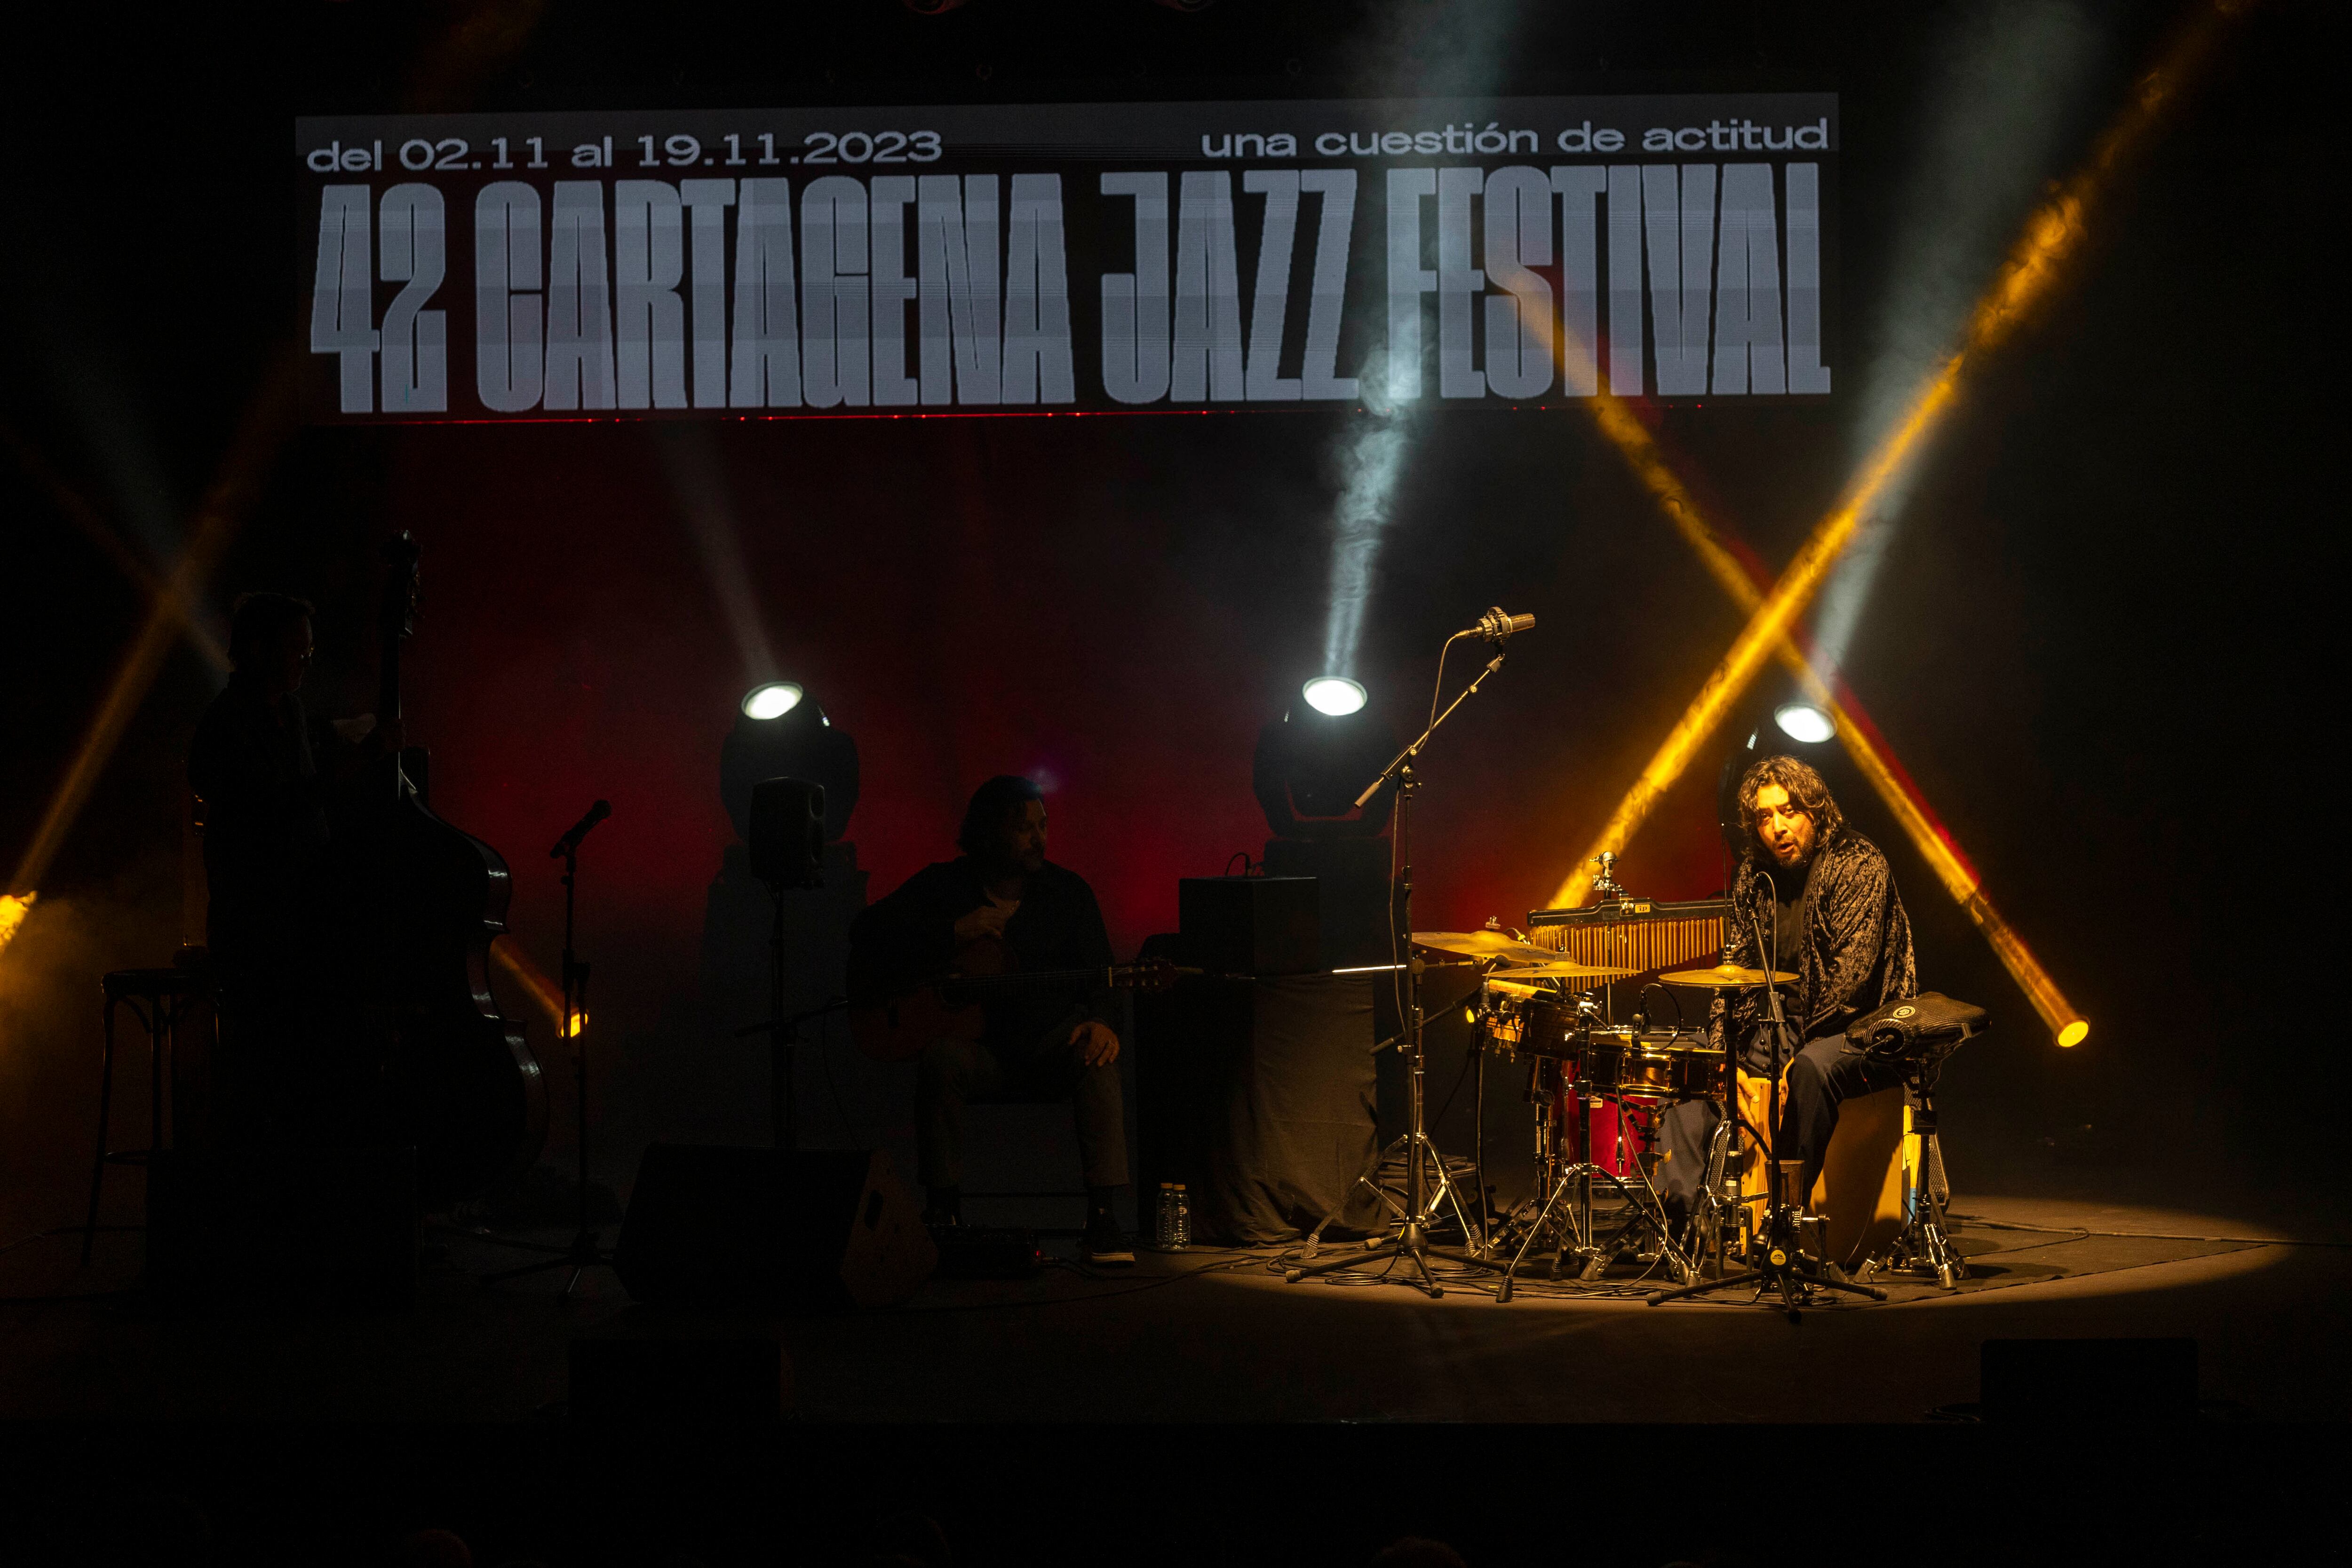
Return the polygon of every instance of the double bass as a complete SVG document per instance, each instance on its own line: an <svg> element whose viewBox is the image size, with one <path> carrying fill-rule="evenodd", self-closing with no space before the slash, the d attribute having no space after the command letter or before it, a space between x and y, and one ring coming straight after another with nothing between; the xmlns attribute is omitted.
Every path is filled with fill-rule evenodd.
<svg viewBox="0 0 2352 1568"><path fill-rule="evenodd" d="M520 1025L500 1016L488 975L489 943L506 931L512 882L509 866L495 848L442 819L429 805L425 752L413 746L390 758L349 809L370 1001L383 1027L390 1134L416 1147L419 1205L430 1213L516 1180L536 1162L545 1143L549 1111L543 1075ZM384 546L385 582L380 620L379 723L401 720L401 647L415 631L419 584L417 543L405 531Z"/></svg>

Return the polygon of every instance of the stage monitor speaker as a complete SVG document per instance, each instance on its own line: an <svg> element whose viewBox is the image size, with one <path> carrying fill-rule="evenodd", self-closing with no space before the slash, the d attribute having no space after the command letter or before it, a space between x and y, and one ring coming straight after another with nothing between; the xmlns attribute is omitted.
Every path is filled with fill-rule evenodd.
<svg viewBox="0 0 2352 1568"><path fill-rule="evenodd" d="M1291 975L1322 969L1318 881L1313 877L1262 877L1181 878L1179 890L1179 963L1215 973L1243 976Z"/></svg>
<svg viewBox="0 0 2352 1568"><path fill-rule="evenodd" d="M822 887L825 842L825 792L823 785L797 778L782 777L761 781L753 786L749 818L749 860L755 876L777 889L810 889Z"/></svg>
<svg viewBox="0 0 2352 1568"><path fill-rule="evenodd" d="M935 1269L939 1257L908 1190L897 1180L881 1151L791 1152L775 1149L657 1144L646 1151L624 1219L614 1258L615 1273L634 1299L649 1304L821 1310L835 1306L888 1306L907 1300Z"/></svg>

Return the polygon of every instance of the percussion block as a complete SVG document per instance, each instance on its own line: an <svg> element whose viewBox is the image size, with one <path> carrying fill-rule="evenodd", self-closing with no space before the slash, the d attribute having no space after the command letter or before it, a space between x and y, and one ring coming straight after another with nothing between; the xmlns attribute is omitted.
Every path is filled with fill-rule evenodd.
<svg viewBox="0 0 2352 1568"><path fill-rule="evenodd" d="M1885 1249L1902 1227L1904 1197L1902 1173L1906 1091L1900 1086L1845 1100L1810 1201L1813 1211L1827 1216L1827 1257L1845 1268L1856 1267L1867 1256Z"/></svg>
<svg viewBox="0 0 2352 1568"><path fill-rule="evenodd" d="M1844 1100L1807 1207L1829 1219L1825 1243L1828 1259L1850 1268L1890 1242L1902 1226L1906 1091L1898 1087ZM1739 1101L1751 1127L1769 1131L1769 1081L1743 1072L1738 1075ZM1743 1195L1767 1193L1766 1167L1761 1150L1748 1142L1741 1185Z"/></svg>

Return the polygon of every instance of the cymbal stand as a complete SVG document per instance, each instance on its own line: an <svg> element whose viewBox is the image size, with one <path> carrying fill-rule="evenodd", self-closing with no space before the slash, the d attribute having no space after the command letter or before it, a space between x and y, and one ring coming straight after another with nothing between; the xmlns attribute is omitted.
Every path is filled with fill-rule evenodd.
<svg viewBox="0 0 2352 1568"><path fill-rule="evenodd" d="M1767 1167L1767 1207L1756 1229L1748 1236L1743 1269L1714 1279L1651 1293L1644 1299L1650 1307L1754 1283L1757 1301L1774 1290L1790 1323L1800 1321L1801 1296L1813 1289L1838 1291L1884 1301L1885 1291L1846 1280L1822 1260L1804 1251L1798 1236L1801 1224L1815 1223L1801 1213L1799 1201L1785 1192L1786 1171L1777 1153L1782 1055L1793 1059L1794 1051L1778 986L1769 979L1777 970L1777 949L1766 945L1759 920L1756 939L1759 953L1765 958L1767 1025L1775 1046L1768 1062ZM1725 1067L1727 1106L1724 1126L1729 1128L1727 1172L1741 1170L1738 1130L1744 1121L1738 1102L1737 1061L1727 1038Z"/></svg>
<svg viewBox="0 0 2352 1568"><path fill-rule="evenodd" d="M1393 779L1397 786L1394 833L1400 869L1391 904L1392 936L1403 955L1406 993L1402 1046L1408 1067L1408 1131L1348 1191L1367 1187L1391 1213L1395 1227L1391 1238L1358 1252L1291 1268L1286 1278L1291 1283L1382 1258L1411 1262L1417 1275L1402 1279L1436 1299L1444 1292L1428 1267L1431 1258L1499 1271L1506 1266L1483 1254L1488 1245L1481 1230L1464 1211L1445 1163L1427 1133L1422 975L1427 965L1410 950L1412 879L1410 826L1412 802L1421 784L1411 764L1439 727L1505 663L1507 644L1416 739L1397 754L1356 800L1360 809ZM1472 1251L1443 1249L1431 1246L1430 1234L1442 1207L1450 1205ZM1388 1154L1402 1152L1405 1188L1401 1200L1372 1179ZM1336 1218L1337 1208L1311 1232L1303 1258L1314 1258L1322 1231ZM1433 1185L1425 1176L1428 1169L1436 1173Z"/></svg>

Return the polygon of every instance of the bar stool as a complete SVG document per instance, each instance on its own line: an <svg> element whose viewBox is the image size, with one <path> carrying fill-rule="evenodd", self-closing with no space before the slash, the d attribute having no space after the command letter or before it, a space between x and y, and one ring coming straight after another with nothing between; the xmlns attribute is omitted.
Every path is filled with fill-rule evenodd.
<svg viewBox="0 0 2352 1568"><path fill-rule="evenodd" d="M104 1029L98 1135L81 1259L86 1267L91 1258L106 1168L111 1163L151 1167L165 1148L166 1060L177 1026L196 1005L210 1000L210 978L201 967L118 970L103 976ZM149 1143L143 1148L109 1149L112 1079L115 1061L115 1024L118 1006L128 1005L148 1031L151 1057L151 1124Z"/></svg>

